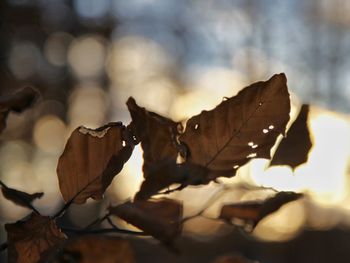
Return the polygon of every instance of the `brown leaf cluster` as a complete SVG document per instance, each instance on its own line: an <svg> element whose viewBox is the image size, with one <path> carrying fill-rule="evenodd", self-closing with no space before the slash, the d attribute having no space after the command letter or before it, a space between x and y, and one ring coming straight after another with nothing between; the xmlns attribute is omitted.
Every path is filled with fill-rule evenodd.
<svg viewBox="0 0 350 263"><path fill-rule="evenodd" d="M27 263L36 263L43 259L44 261L43 255L47 254L50 250L54 249L65 241L66 237L56 225L56 224L51 218L32 213L27 219L11 224L6 224L5 227L8 237L8 262Z"/></svg>

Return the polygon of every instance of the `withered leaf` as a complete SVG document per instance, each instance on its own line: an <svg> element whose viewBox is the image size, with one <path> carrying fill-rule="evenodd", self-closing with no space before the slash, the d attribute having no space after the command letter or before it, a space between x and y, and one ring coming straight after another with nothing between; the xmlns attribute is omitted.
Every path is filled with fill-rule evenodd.
<svg viewBox="0 0 350 263"><path fill-rule="evenodd" d="M5 228L7 232L8 240L8 262L27 263L35 263L42 259L43 254L61 244L66 238L65 236L56 225L54 221L48 217L41 216L33 212L28 219L11 224L6 224Z"/></svg>
<svg viewBox="0 0 350 263"><path fill-rule="evenodd" d="M148 176L143 182L138 193L136 194L135 199L141 200L145 200L160 192L162 190L176 184L180 185L177 190L183 189L185 187L189 185L194 185L205 184L209 183L210 179L207 168L187 162L181 164L177 164L175 160L170 159L168 160L164 160L159 162L150 167Z"/></svg>
<svg viewBox="0 0 350 263"><path fill-rule="evenodd" d="M301 109L296 119L291 126L287 133L286 137L282 139L270 163L270 166L281 165L287 165L294 169L298 166L306 162L308 158L308 154L312 146L311 140L307 123L309 110L309 105L303 104Z"/></svg>
<svg viewBox="0 0 350 263"><path fill-rule="evenodd" d="M23 111L29 107L36 101L39 96L39 92L36 90L30 87L26 87L17 91L10 95L2 97L0 97L0 133L5 129L6 125L6 120L8 115L10 111L13 111L19 113Z"/></svg>
<svg viewBox="0 0 350 263"><path fill-rule="evenodd" d="M219 218L229 221L233 219L239 219L243 220L254 228L263 218L276 211L284 205L292 201L294 201L302 197L302 194L297 193L293 192L280 192L275 195L261 202L257 201L251 201L225 205L222 208L220 213Z"/></svg>
<svg viewBox="0 0 350 263"><path fill-rule="evenodd" d="M134 135L141 143L144 161L143 168L144 176L147 177L149 173L149 169L155 164L164 159L172 159L176 160L178 152L180 146L176 145L176 136L178 132L177 129L182 125L169 119L152 112L147 111L145 108L139 107L131 96L127 101L127 105L132 118L132 121L129 127Z"/></svg>
<svg viewBox="0 0 350 263"><path fill-rule="evenodd" d="M1 189L3 196L7 199L13 202L18 205L32 209L32 202L36 199L43 197L43 193L41 192L30 194L14 189L10 188L0 181Z"/></svg>
<svg viewBox="0 0 350 263"><path fill-rule="evenodd" d="M163 198L161 199L149 200L145 201L141 200L136 200L133 202L127 202L117 206L109 208L110 212L114 215L133 225L142 230L146 233L163 242L168 244L172 242L175 237L181 232L181 222L183 210L182 204L174 200Z"/></svg>
<svg viewBox="0 0 350 263"><path fill-rule="evenodd" d="M98 262L101 263L131 263L135 262L133 251L130 244L127 240L119 238L108 237L102 236L84 236L70 242L65 246L63 250L60 254L58 260L61 260L58 262L69 262L92 263Z"/></svg>
<svg viewBox="0 0 350 263"><path fill-rule="evenodd" d="M101 199L105 190L110 184L113 179L121 170L124 164L129 158L133 150L133 144L128 141L124 135L126 128L120 123L111 123L94 130L85 128L81 126L74 130L67 142L64 151L60 157L58 162L57 171L60 189L63 197L66 202L74 199L74 203L80 204L85 202L90 197L97 200Z"/></svg>
<svg viewBox="0 0 350 263"><path fill-rule="evenodd" d="M186 125L186 129L184 133L180 135L179 140L187 145L189 152L188 161L208 168L219 176L225 176L229 177L234 176L237 169L248 162L252 158L265 158L270 159L270 150L279 134L284 134L286 125L289 119L290 105L289 95L286 83L286 77L283 73L275 75L267 81L263 81L257 82L245 88L235 96L224 101L211 111L204 111L188 120Z"/></svg>

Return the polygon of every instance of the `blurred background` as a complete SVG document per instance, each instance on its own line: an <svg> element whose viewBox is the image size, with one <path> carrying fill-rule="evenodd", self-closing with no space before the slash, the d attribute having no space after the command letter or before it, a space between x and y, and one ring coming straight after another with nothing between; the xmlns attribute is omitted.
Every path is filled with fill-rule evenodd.
<svg viewBox="0 0 350 263"><path fill-rule="evenodd" d="M265 191L242 188L242 184L271 186L279 190L303 191L309 194L307 198L288 205L276 214L263 221L253 234L259 239L280 241L290 239L306 227L313 229L328 229L341 225L350 225L350 195L348 177L348 164L350 144L350 60L346 57L350 52L350 2L337 0L280 1L264 0L76 0L72 1L54 0L2 0L0 6L0 97L29 84L41 91L42 97L34 107L20 115L10 114L7 127L0 139L0 177L8 186L29 192L44 191L46 196L34 203L43 214L52 214L62 206L55 169L57 161L72 130L81 125L96 128L110 121L121 121L126 124L131 120L124 104L128 97L133 96L141 106L179 121L215 106L225 97L233 96L242 88L257 80L266 80L275 73L286 72L293 103L292 118L296 114L301 102L312 104L309 124L314 138L314 146L310 154L308 163L296 169L294 173L287 167L265 168L266 162L258 159L241 169L238 177L227 181L238 185L236 191L224 195L220 202L224 202L262 198L269 194ZM108 200L102 203L90 202L81 208L72 207L66 219L79 226L84 225L100 214L109 203L116 203L132 196L142 180L142 151L138 146L129 162L107 191ZM191 202L185 208L185 214L191 214L203 204L203 197L216 190L217 186L211 185L198 189L187 189L173 196L184 201L191 195ZM16 206L0 197L1 242L7 239L3 229L4 223L15 221L28 214L28 210ZM199 218L190 222L185 230L190 234L202 238L220 233L221 225L212 226L212 221ZM209 209L208 214L214 216L221 203Z"/></svg>

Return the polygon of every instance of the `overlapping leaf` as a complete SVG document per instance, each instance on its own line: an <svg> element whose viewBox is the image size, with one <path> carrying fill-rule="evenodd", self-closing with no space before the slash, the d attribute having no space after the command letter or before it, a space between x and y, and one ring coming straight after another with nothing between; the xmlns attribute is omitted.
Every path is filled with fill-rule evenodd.
<svg viewBox="0 0 350 263"><path fill-rule="evenodd" d="M8 262L27 263L36 263L43 259L43 255L47 253L50 250L61 244L66 238L65 236L56 225L54 221L48 217L41 216L33 212L28 219L11 224L6 224L5 227L8 237Z"/></svg>
<svg viewBox="0 0 350 263"><path fill-rule="evenodd" d="M142 201L137 200L133 202L130 201L114 207L110 207L110 212L114 215L137 227L145 232L165 243L171 243L176 236L181 232L181 222L183 210L182 206L179 202L169 199L164 198L162 199Z"/></svg>
<svg viewBox="0 0 350 263"><path fill-rule="evenodd" d="M287 165L294 169L298 166L306 162L308 158L308 154L312 146L311 140L307 123L309 110L309 105L304 104L301 108L300 112L288 131L286 137L282 139L270 163L270 166L281 165Z"/></svg>
<svg viewBox="0 0 350 263"><path fill-rule="evenodd" d="M205 167L193 164L188 162L180 164L177 164L175 160L169 159L171 160L165 160L153 165L149 170L149 176L143 182L138 193L136 194L135 199L144 200L149 198L158 193L162 190L171 186L171 185L178 184L177 190L183 189L185 187L189 185L193 185L206 184L210 181L209 171Z"/></svg>
<svg viewBox="0 0 350 263"><path fill-rule="evenodd" d="M3 196L7 199L13 202L18 205L32 209L32 202L36 199L43 197L43 193L41 192L30 194L14 189L10 188L0 181L1 189Z"/></svg>
<svg viewBox="0 0 350 263"><path fill-rule="evenodd" d="M190 153L187 160L193 163L204 166L208 168L219 176L233 176L238 168L246 163L252 158L270 158L270 150L279 134L284 134L286 125L289 119L290 105L289 95L286 83L286 78L284 74L277 74L267 81L254 83L241 91L235 96L224 101L211 111L203 111L198 115L193 117L187 121L185 133L181 134L179 140L187 145Z"/></svg>
<svg viewBox="0 0 350 263"><path fill-rule="evenodd" d="M129 126L135 136L142 144L144 162L143 167L144 177L148 178L149 171L153 165L165 159L169 159L176 160L178 152L176 141L177 129L181 124L159 115L153 112L149 112L144 108L138 106L133 98L128 98L127 105L132 118L132 122Z"/></svg>
<svg viewBox="0 0 350 263"><path fill-rule="evenodd" d="M56 257L59 262L74 262L91 263L100 262L107 263L111 262L116 263L131 263L135 262L135 260L132 249L130 243L126 240L119 238L108 237L100 236L84 236L72 241L72 242L67 243L61 253Z"/></svg>
<svg viewBox="0 0 350 263"><path fill-rule="evenodd" d="M30 87L26 87L8 96L4 97L0 97L0 133L5 129L6 125L6 120L8 115L10 111L13 111L19 113L31 106L37 99L39 96L39 92L34 89Z"/></svg>
<svg viewBox="0 0 350 263"><path fill-rule="evenodd" d="M294 201L302 197L302 194L291 192L279 192L274 196L265 200L266 201L260 202L252 201L233 204L224 205L221 210L219 218L229 221L233 219L239 219L243 220L254 228L263 218L276 211L284 205L292 201Z"/></svg>
<svg viewBox="0 0 350 263"><path fill-rule="evenodd" d="M133 144L128 141L128 136L125 136L126 127L119 123L110 123L95 130L79 127L75 129L68 140L64 150L58 161L57 171L60 189L63 197L66 202L74 199L73 203L82 204L90 197L94 199L101 199L105 190L110 184L112 180L121 170L124 164L130 158L133 148Z"/></svg>

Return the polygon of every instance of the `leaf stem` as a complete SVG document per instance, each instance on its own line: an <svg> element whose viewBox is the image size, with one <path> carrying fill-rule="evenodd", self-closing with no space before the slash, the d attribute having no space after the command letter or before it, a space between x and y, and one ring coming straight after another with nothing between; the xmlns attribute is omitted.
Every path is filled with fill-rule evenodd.
<svg viewBox="0 0 350 263"><path fill-rule="evenodd" d="M55 219L61 216L70 206L74 201L76 197L80 194L90 185L96 181L100 177L96 177L95 179L91 181L87 184L81 189L67 202L65 204L53 217L53 219Z"/></svg>

